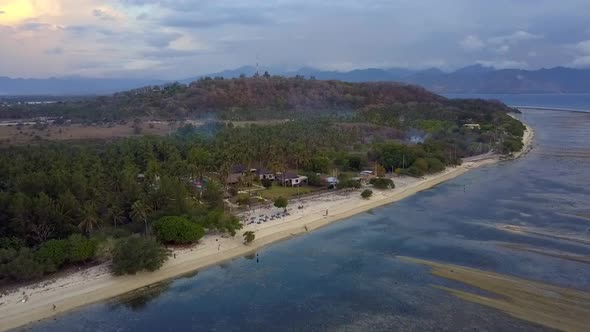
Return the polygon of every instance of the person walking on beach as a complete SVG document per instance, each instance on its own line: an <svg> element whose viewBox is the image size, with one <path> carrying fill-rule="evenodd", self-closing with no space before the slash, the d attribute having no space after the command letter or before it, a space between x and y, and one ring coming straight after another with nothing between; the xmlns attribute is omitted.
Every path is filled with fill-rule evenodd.
<svg viewBox="0 0 590 332"><path fill-rule="evenodd" d="M53 305L53 311L57 310L56 309L56 305L54 303Z"/></svg>

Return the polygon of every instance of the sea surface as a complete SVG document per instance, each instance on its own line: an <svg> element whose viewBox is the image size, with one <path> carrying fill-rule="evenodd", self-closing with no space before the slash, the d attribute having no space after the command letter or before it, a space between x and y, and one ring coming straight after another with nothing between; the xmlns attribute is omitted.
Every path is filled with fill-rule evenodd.
<svg viewBox="0 0 590 332"><path fill-rule="evenodd" d="M507 231L497 227L508 224L551 234L590 240L590 213L590 114L571 112L526 110L522 116L536 131L533 150L520 159L483 167L397 203L369 211L308 234L261 249L258 263L254 256L244 257L168 282L140 295L128 296L89 306L62 316L26 327L33 331L359 331L545 331L550 329L511 316L495 309L462 300L432 285L437 285L472 290L469 286L431 275L428 267L401 260L400 255L465 266L581 290L590 291L590 264L504 247L505 242L575 254L590 255L590 245L556 238Z"/></svg>
<svg viewBox="0 0 590 332"><path fill-rule="evenodd" d="M548 108L557 108L577 110L590 112L590 94L586 94L582 93L583 94L443 94L443 96L450 98L470 98L493 99L499 100L510 106L532 106Z"/></svg>

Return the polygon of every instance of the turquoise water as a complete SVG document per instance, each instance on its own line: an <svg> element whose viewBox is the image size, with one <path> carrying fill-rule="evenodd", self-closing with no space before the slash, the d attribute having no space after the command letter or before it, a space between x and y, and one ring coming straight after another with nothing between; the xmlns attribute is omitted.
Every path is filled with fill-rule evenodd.
<svg viewBox="0 0 590 332"><path fill-rule="evenodd" d="M441 285L464 289L471 289L459 283L432 276L428 268L403 261L395 257L401 255L463 265L544 282L590 291L590 265L506 248L501 243L516 243L577 254L590 255L590 246L574 242L507 232L493 227L500 224L518 225L558 235L575 236L590 241L590 220L575 215L590 214L590 114L548 111L524 111L525 120L537 131L534 150L519 160L503 162L478 169L397 203L358 215L315 232L259 250L260 263L250 257L243 257L167 283L140 296L121 298L89 306L63 316L26 327L33 331L297 331L305 330L352 331L430 331L434 330L467 331L481 330L496 331L547 330L532 323L522 321L496 310L461 300L430 285Z"/></svg>

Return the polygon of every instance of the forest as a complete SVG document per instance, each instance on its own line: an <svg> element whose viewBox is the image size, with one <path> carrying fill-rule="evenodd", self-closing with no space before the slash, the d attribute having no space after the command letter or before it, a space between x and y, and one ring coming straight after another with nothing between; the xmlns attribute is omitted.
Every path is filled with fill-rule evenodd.
<svg viewBox="0 0 590 332"><path fill-rule="evenodd" d="M134 273L143 269L155 270L167 259L167 253L161 245L195 243L207 233L235 235L242 225L224 204L224 197L232 194L225 184L233 165L258 165L274 172L294 170L311 174L330 174L333 170L357 172L365 168L381 167L388 172L417 176L442 171L446 166L460 164L461 158L493 150L504 154L521 149L524 125L506 114L511 110L502 104L473 100L448 100L415 87L388 84L355 84L309 80L261 77L248 79L222 80L204 79L187 86L165 87L175 91L148 89L95 99L94 103L103 103L105 113L115 117L146 115L152 111L170 117L217 112L225 116L267 118L270 114L264 109L271 104L281 111L305 114L290 121L264 125L235 126L230 122L212 122L202 127L186 126L166 137L141 136L105 142L46 143L5 148L0 155L0 285L35 279L69 267L112 261L115 274ZM197 99L183 112L177 106L170 110L162 103L158 108L156 101L189 100L189 95ZM327 114L346 110L352 113L323 116L315 111L320 109ZM480 129L464 128L465 123L479 123ZM150 104L130 108L135 102L148 100ZM83 112L93 118L95 107ZM412 135L420 137L419 142L408 141ZM56 105L40 106L49 108L52 113ZM416 101L417 95L426 97Z"/></svg>
<svg viewBox="0 0 590 332"><path fill-rule="evenodd" d="M255 77L230 79L205 77L188 85L176 83L164 86L154 86L117 93L113 95L82 99L66 100L54 104L34 105L0 105L0 119L30 118L37 117L61 117L75 121L104 122L124 120L131 120L135 118L168 119L192 119L212 117L229 120L251 120L293 118L312 115L331 116L349 114L370 106L392 105L414 107L421 104L422 108L447 109L452 112L460 111L475 115L486 109L507 112L511 109L500 103L493 103L481 100L461 101L450 100L429 92L421 87L390 82L350 83L338 81L323 81L301 77L289 78L277 76L264 75Z"/></svg>

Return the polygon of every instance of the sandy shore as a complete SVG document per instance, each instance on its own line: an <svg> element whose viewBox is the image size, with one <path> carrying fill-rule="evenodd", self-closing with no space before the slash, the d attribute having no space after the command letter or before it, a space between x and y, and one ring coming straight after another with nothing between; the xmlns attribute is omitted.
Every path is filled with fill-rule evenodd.
<svg viewBox="0 0 590 332"><path fill-rule="evenodd" d="M523 136L523 149L520 151L513 154L513 158L518 158L523 155L529 152L533 147L532 143L534 138L535 133L534 131L530 126L523 122L526 128L526 129ZM508 114L513 118L517 119L516 117L511 114ZM518 120L521 121L523 120Z"/></svg>
<svg viewBox="0 0 590 332"><path fill-rule="evenodd" d="M463 174L473 168L497 162L499 158L493 155L481 160L465 162L460 166L448 169L442 172L419 179L404 177L395 178L396 189L387 191L375 191L370 200L361 199L359 191L327 194L291 201L289 215L271 219L275 215L282 211L273 207L260 208L243 215L244 220L255 222L245 226L234 238L220 236L208 235L197 245L191 248L175 251L176 257L169 260L160 270L150 273L142 273L132 276L115 277L110 274L107 266L103 265L80 271L55 280L21 288L11 293L0 297L0 331L7 330L50 317L93 303L105 300L169 279L231 259L246 255L266 245L323 227L337 221L378 207L396 202L416 193L425 190ZM529 150L533 136L533 130L529 126L524 138L525 148L516 157ZM255 231L256 240L247 246L242 243L242 234L246 231ZM258 224L259 220L268 220Z"/></svg>

